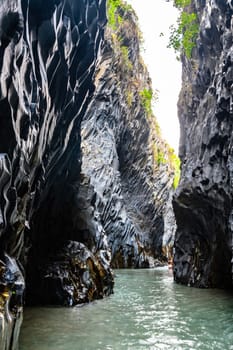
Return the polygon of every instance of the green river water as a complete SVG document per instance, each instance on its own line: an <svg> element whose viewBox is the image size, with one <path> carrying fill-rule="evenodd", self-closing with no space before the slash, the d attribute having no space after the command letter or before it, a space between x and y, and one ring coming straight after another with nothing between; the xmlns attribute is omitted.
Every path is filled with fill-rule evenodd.
<svg viewBox="0 0 233 350"><path fill-rule="evenodd" d="M233 350L233 295L220 290L206 290L191 288L175 284L170 271L166 267L150 270L116 270L115 293L108 298L94 302L83 307L67 308L26 308L24 315L24 321L21 333L19 350L158 350L198 350Z"/></svg>

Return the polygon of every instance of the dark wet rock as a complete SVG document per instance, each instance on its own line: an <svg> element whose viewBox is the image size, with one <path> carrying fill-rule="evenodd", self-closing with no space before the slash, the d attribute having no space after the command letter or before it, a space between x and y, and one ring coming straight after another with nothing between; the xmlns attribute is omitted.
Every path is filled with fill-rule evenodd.
<svg viewBox="0 0 233 350"><path fill-rule="evenodd" d="M157 122L150 109L150 98L146 99L145 95L151 91L151 82L144 64L139 53L140 35L136 18L133 12L119 9L122 20L117 25L117 30L108 26L105 37L101 59L98 65L95 80L96 89L92 100L82 123L82 158L81 181L79 199L84 201L83 209L80 213L80 235L91 237L97 246L102 243L102 237L106 236L108 244L112 254L111 265L115 267L150 267L158 265L166 261L167 248L173 244L175 225L174 217L171 208L171 195L174 173L170 158L171 151L162 139ZM167 231L165 237L165 227Z"/></svg>
<svg viewBox="0 0 233 350"><path fill-rule="evenodd" d="M151 87L147 71L139 56L139 35L133 14L120 10L123 21L115 32L109 28L103 45L103 34L106 23L105 0L68 0L34 1L4 0L1 5L0 20L0 203L0 350L16 349L22 314L23 299L28 304L46 304L75 305L103 297L112 293L113 285L113 275L110 267L151 267L167 258L162 246L172 245L174 226L170 196L174 172L170 159L171 151L160 137L157 124L148 104ZM164 233L165 227L170 227L165 237ZM164 212L170 213L166 221Z"/></svg>
<svg viewBox="0 0 233 350"><path fill-rule="evenodd" d="M1 253L0 268L1 275L0 280L0 348L5 350L6 349L16 349L17 347L19 332L23 317L23 300L25 285L23 273L22 268L19 264L16 259L11 257L5 253Z"/></svg>
<svg viewBox="0 0 233 350"><path fill-rule="evenodd" d="M83 243L75 241L67 241L65 245L55 252L54 256L50 255L50 259L40 263L38 269L40 280L36 274L34 277L34 288L30 297L32 303L38 304L38 300L42 304L71 306L78 304L86 303L103 297L113 292L113 280L111 271L109 265L109 257L104 250L96 249L98 253L92 254Z"/></svg>
<svg viewBox="0 0 233 350"><path fill-rule="evenodd" d="M197 41L197 45L193 52L191 60L183 59L183 85L179 102L179 115L181 127L180 156L182 160L182 167L181 182L174 199L174 207L176 219L178 225L175 242L174 275L176 281L186 284L201 287L232 287L232 143L232 98L233 76L232 61L233 57L232 38L232 21L233 7L231 1L215 1L193 1L193 9L197 13L200 24L200 34Z"/></svg>
<svg viewBox="0 0 233 350"><path fill-rule="evenodd" d="M105 0L78 0L31 1L5 0L1 3L0 20L0 69L1 73L0 88L0 189L1 196L0 205L0 323L1 333L0 346L1 350L16 349L19 329L22 317L22 303L24 291L24 267L27 273L27 300L32 303L55 302L72 305L80 302L102 297L112 292L112 275L108 264L103 262L109 257L103 250L95 247L93 252L80 242L72 215L79 207L77 199L81 159L80 146L80 124L90 98L94 90L93 75L106 21ZM43 287L47 282L51 287L50 294L45 298ZM73 277L79 269L78 263L82 272L73 281ZM80 256L76 261L73 255L79 252Z"/></svg>

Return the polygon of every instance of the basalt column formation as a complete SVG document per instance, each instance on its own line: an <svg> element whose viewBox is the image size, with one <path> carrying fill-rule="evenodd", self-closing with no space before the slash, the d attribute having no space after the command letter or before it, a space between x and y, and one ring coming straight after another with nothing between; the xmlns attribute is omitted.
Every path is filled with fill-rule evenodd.
<svg viewBox="0 0 233 350"><path fill-rule="evenodd" d="M232 28L233 2L216 0L197 1L193 0L189 10L197 14L199 29L199 35L190 59L183 55L183 85L179 101L179 115L181 127L180 155L182 162L181 182L174 199L174 207L176 219L178 225L175 242L174 275L177 282L200 287L232 287L232 240L233 218L232 204L233 174L233 139L232 135L233 101L233 65Z"/></svg>
<svg viewBox="0 0 233 350"><path fill-rule="evenodd" d="M80 123L94 89L92 80L106 19L105 0L51 0L47 1L3 0L0 6L0 69L1 73L0 86L0 268L0 350L16 349L22 316L22 308L25 289L25 267L27 267L27 300L31 303L57 303L71 305L111 293L112 287L112 275L108 264L99 258L100 252L95 250L94 255L76 235L75 224L72 218L72 212L78 207L77 196L81 160L80 151Z"/></svg>
<svg viewBox="0 0 233 350"><path fill-rule="evenodd" d="M153 96L149 75L139 54L140 36L134 11L122 1L108 1L108 26L105 0L2 0L0 8L0 238L0 350L16 350L24 302L30 305L54 304L68 306L84 303L109 295L113 290L113 275L111 267L152 267L165 262L174 240L175 221L171 208L171 197L174 186L174 165L176 160L173 152L163 140L151 106Z"/></svg>
<svg viewBox="0 0 233 350"><path fill-rule="evenodd" d="M171 207L171 197L173 189L175 156L172 149L163 141L157 121L152 112L153 93L149 76L140 54L141 35L137 22L137 18L132 8L123 2L116 7L114 0L108 2L108 13L109 21L105 34L105 38L101 58L98 64L95 79L96 89L82 124L82 156L81 182L79 195L84 208L77 213L77 219L80 223L80 235L92 237L98 245L102 241L101 237L105 236L112 254L111 263L112 267L153 267L166 261L169 250L172 245L175 227L175 221Z"/></svg>

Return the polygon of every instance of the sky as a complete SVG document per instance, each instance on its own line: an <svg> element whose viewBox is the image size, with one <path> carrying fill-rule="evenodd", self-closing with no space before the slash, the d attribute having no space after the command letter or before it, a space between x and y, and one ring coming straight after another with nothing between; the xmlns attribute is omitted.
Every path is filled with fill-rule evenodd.
<svg viewBox="0 0 233 350"><path fill-rule="evenodd" d="M169 29L170 25L175 24L177 19L178 14L177 10L173 7L172 3L165 0L127 0L126 2L133 6L138 16L140 28L143 34L144 42L142 53L144 60L147 65L152 81L153 91L158 90L158 100L154 105L153 109L160 126L163 136L172 148L178 153L179 137L179 124L177 114L177 105L178 97L181 86L181 63L176 59L176 55L173 49L167 49L169 34ZM159 35L163 32L163 36Z"/></svg>

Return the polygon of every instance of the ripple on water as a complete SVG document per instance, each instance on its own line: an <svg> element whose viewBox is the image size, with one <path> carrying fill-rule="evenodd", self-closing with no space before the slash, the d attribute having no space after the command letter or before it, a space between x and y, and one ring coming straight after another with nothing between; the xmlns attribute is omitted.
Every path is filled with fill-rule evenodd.
<svg viewBox="0 0 233 350"><path fill-rule="evenodd" d="M117 270L115 294L104 300L98 301L81 308L77 307L72 309L56 308L34 308L26 309L20 341L20 350L161 350L233 350L233 299L231 295L219 290L202 290L190 288L174 284L171 274L165 269L153 270Z"/></svg>

